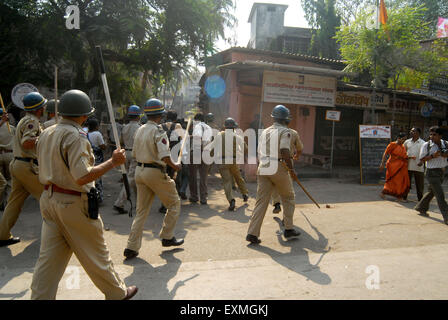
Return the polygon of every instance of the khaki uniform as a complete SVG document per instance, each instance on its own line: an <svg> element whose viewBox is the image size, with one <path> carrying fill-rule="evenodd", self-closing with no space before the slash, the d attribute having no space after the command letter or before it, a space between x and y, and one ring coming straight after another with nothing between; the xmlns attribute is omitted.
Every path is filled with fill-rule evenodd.
<svg viewBox="0 0 448 320"><path fill-rule="evenodd" d="M39 200L44 186L39 182L37 161L36 148L28 149L24 149L22 144L27 140L37 137L41 134L42 130L38 118L31 113L27 113L20 121L17 126L13 141L13 154L14 158L10 164L10 169L12 180L12 189L4 213L0 222L0 240L7 240L12 237L10 230L15 224L25 201L30 194L37 200Z"/></svg>
<svg viewBox="0 0 448 320"><path fill-rule="evenodd" d="M44 130L50 127L55 124L56 124L56 119L54 116L53 118L43 123L42 128L43 126L43 130Z"/></svg>
<svg viewBox="0 0 448 320"><path fill-rule="evenodd" d="M218 157L222 158L222 164L219 165L219 171L221 175L224 189L226 197L229 202L234 199L232 187L233 185L233 181L235 181L240 191L244 195L248 195L248 190L245 182L241 175L237 161L238 154L242 157L245 150L247 150L247 146L242 137L238 136L233 130L227 129L228 130L219 132L211 144L206 147L208 149L214 150L216 157L216 152L219 152ZM228 145L226 148L226 138L233 140L232 142L228 141ZM217 151L217 147L221 147L221 150Z"/></svg>
<svg viewBox="0 0 448 320"><path fill-rule="evenodd" d="M302 151L303 149L303 144L297 131L293 129L289 128L291 135L291 146L290 144L291 157L295 154L293 153L298 153ZM272 204L281 203L281 199L277 191L278 190L274 190L272 196Z"/></svg>
<svg viewBox="0 0 448 320"><path fill-rule="evenodd" d="M135 180L135 170L137 165L137 161L135 159L132 155L132 151L134 142L135 135L137 131L140 127L139 121L138 120L134 121L131 121L123 127L121 134L122 146L126 151L126 161L125 165L126 167L129 185L135 196L137 191ZM127 199L126 191L124 184L117 199L113 205L122 208L124 207L124 204Z"/></svg>
<svg viewBox="0 0 448 320"><path fill-rule="evenodd" d="M158 165L165 168L166 166L162 159L170 156L169 142L165 131L158 125L154 122L149 120L146 124L139 128L135 136L133 151L133 155L138 162L135 174L135 180L137 188L137 198L136 215L132 225L127 245L128 249L138 252L141 246L144 224L148 215L155 195L157 195L167 210L159 237L168 240L173 239L174 229L180 213L180 199L176 190L175 182L164 172L158 168L144 167L144 164Z"/></svg>
<svg viewBox="0 0 448 320"><path fill-rule="evenodd" d="M59 282L73 253L77 258L93 282L105 295L106 299L123 299L126 295L126 286L115 271L103 233L103 223L100 216L97 220L89 219L87 193L94 185L94 181L82 186L78 185L76 181L89 173L94 166L94 157L92 149L86 135L77 123L63 118L58 125L50 127L42 133L37 146L39 160L41 164L39 172L39 179L41 183L50 187L44 191L40 200L40 206L43 219L39 259L36 264L31 287L32 292L31 299L55 299ZM81 194L76 195L54 190L55 186L69 191L76 191Z"/></svg>
<svg viewBox="0 0 448 320"><path fill-rule="evenodd" d="M274 122L274 124L262 132L258 152L260 162L257 175L257 180L258 184L257 189L256 202L254 210L250 220L250 224L248 230L248 234L259 237L262 224L273 191L275 190L279 193L284 209L284 225L286 230L293 229L293 217L295 206L295 195L291 179L288 171L278 160L280 156L280 149L286 149L290 150L291 144L291 133L287 127ZM263 169L270 167L274 161L278 162L277 170L274 172L264 171ZM270 150L271 146L271 139L278 139L278 150Z"/></svg>
<svg viewBox="0 0 448 320"><path fill-rule="evenodd" d="M15 132L15 127L11 125L10 126L11 133L9 132L7 123L3 123L0 127L0 203L3 201L4 193L7 186L7 180L10 180L11 178L9 166L13 158L13 139Z"/></svg>

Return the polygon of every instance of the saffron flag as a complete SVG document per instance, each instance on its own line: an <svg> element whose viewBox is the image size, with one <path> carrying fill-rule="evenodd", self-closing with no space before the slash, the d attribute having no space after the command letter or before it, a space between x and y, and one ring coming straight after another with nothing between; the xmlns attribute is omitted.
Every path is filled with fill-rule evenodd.
<svg viewBox="0 0 448 320"><path fill-rule="evenodd" d="M437 37L440 38L448 37L448 18L445 18L439 17L438 21L437 30Z"/></svg>
<svg viewBox="0 0 448 320"><path fill-rule="evenodd" d="M385 25L387 22L388 17L387 15L387 11L385 5L384 0L380 0L380 9L379 20L382 25Z"/></svg>

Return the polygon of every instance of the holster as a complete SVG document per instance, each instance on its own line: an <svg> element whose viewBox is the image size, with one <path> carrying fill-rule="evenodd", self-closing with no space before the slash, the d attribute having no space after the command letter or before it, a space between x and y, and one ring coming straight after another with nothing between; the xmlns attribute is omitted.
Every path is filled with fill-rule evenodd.
<svg viewBox="0 0 448 320"><path fill-rule="evenodd" d="M95 188L91 188L89 192L88 194L87 192L88 202L88 208L89 218L94 220L98 219L99 207L99 200L100 196L99 191Z"/></svg>

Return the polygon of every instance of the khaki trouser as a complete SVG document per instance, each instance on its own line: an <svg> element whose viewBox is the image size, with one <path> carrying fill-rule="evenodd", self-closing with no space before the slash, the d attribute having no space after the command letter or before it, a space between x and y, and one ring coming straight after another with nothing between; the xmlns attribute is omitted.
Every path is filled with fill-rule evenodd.
<svg viewBox="0 0 448 320"><path fill-rule="evenodd" d="M135 176L135 180L137 188L137 200L136 215L132 224L130 234L128 239L127 248L138 252L141 247L143 229L147 217L150 211L154 196L157 195L167 210L163 223L162 229L159 235L161 239L173 239L174 229L180 213L180 199L177 192L175 182L166 173L162 173L161 169L151 168L144 168L137 165Z"/></svg>
<svg viewBox="0 0 448 320"><path fill-rule="evenodd" d="M131 195L132 197L132 192L135 196L136 195L137 191L135 180L135 170L137 165L137 161L132 156L132 152L128 150L126 152L126 161L125 165L126 167L129 185L130 187ZM118 197L114 204L114 205L123 209L125 201L127 201L127 197L126 190L124 184L123 185L120 192Z"/></svg>
<svg viewBox="0 0 448 320"><path fill-rule="evenodd" d="M234 199L232 190L233 182L233 178L237 184L240 191L243 195L248 195L248 191L245 182L242 177L237 164L223 164L219 166L219 171L222 177L223 185L227 200L230 202L233 198Z"/></svg>
<svg viewBox="0 0 448 320"><path fill-rule="evenodd" d="M4 202L3 201L3 195L5 190L7 186L7 181L1 172L0 173L0 203Z"/></svg>
<svg viewBox="0 0 448 320"><path fill-rule="evenodd" d="M4 179L0 179L0 203L2 202L7 194L7 189L8 183L7 183L11 178L11 176L9 168L11 161L13 158L13 153L11 152L6 152L0 151L0 173Z"/></svg>
<svg viewBox="0 0 448 320"><path fill-rule="evenodd" d="M277 190L275 188L272 193L271 199L272 201L272 205L276 205L274 204L279 203L281 204L281 198ZM292 180L291 183L292 184L293 184ZM291 179L290 175L289 178Z"/></svg>
<svg viewBox="0 0 448 320"><path fill-rule="evenodd" d="M6 180L10 180L11 179L10 168L9 169L10 164L14 157L12 152L2 152L4 153L0 153L0 173L2 173Z"/></svg>
<svg viewBox="0 0 448 320"><path fill-rule="evenodd" d="M295 195L291 179L287 170L283 166L279 166L276 174L268 176L261 175L257 175L257 180L258 184L257 189L256 202L254 210L250 220L250 224L248 230L248 234L259 237L262 224L273 190L277 190L280 196L283 205L284 225L286 230L293 229L293 218L295 206Z"/></svg>
<svg viewBox="0 0 448 320"><path fill-rule="evenodd" d="M55 299L59 283L73 253L77 258L94 284L102 291L107 299L115 300L122 299L126 296L126 286L115 271L103 233L103 223L100 216L97 220L89 219L87 210L88 206L86 192L81 196L69 195L45 190L40 200L40 207L43 220L41 236L41 244L39 258L35 267L31 288L31 300L46 300Z"/></svg>
<svg viewBox="0 0 448 320"><path fill-rule="evenodd" d="M19 216L25 201L30 194L37 200L39 201L41 194L43 191L43 186L39 181L37 172L32 167L31 163L18 160L13 160L10 165L10 169L12 178L12 189L8 199L8 202L0 222L0 240L7 240L12 237L10 231L15 224Z"/></svg>

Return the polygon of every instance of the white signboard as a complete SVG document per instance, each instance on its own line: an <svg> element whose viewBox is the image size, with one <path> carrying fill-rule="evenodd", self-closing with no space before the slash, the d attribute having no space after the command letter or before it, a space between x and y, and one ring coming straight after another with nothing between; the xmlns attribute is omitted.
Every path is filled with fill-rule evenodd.
<svg viewBox="0 0 448 320"><path fill-rule="evenodd" d="M12 100L15 105L21 109L24 109L23 101L23 97L27 94L31 92L38 92L38 90L34 85L27 83L23 83L16 85L13 89L11 95Z"/></svg>
<svg viewBox="0 0 448 320"><path fill-rule="evenodd" d="M313 75L286 72L264 71L263 82L263 102L278 103L333 107L335 103L336 87L336 78L330 77L325 77Z"/></svg>
<svg viewBox="0 0 448 320"><path fill-rule="evenodd" d="M340 121L341 112L340 111L328 110L326 112L326 120L335 121Z"/></svg>
<svg viewBox="0 0 448 320"><path fill-rule="evenodd" d="M391 127L389 126L367 125L360 125L360 138L391 138Z"/></svg>

